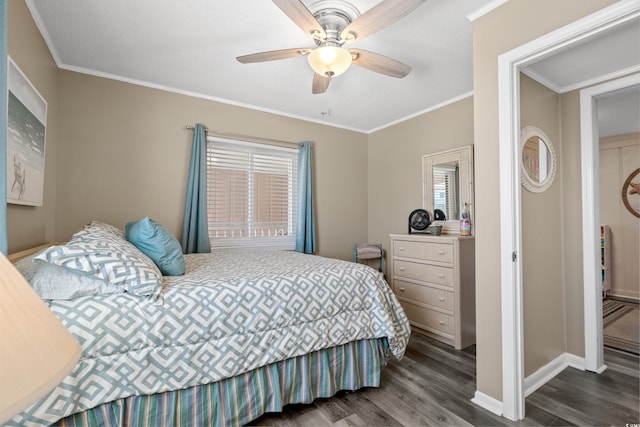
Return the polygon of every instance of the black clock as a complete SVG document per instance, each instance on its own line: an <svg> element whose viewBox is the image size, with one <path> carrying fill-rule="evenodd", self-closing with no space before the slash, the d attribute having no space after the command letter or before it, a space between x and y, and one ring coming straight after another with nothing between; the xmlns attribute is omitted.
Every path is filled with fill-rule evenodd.
<svg viewBox="0 0 640 427"><path fill-rule="evenodd" d="M421 233L428 234L427 227L431 224L432 220L430 213L426 210L422 209L417 209L412 211L408 219L408 234Z"/></svg>

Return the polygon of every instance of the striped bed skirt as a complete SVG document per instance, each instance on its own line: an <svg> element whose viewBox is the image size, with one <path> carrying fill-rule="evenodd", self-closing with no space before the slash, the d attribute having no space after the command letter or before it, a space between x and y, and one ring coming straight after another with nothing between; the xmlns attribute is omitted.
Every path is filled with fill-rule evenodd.
<svg viewBox="0 0 640 427"><path fill-rule="evenodd" d="M243 425L269 412L281 412L284 405L298 403L311 403L314 399L330 397L342 390L355 390L365 387L379 387L380 373L390 356L387 338L380 338L353 342L274 363L218 382L146 396L133 396L102 404L95 408L59 420L55 425L64 426L128 426L132 427L187 426L234 426Z"/></svg>

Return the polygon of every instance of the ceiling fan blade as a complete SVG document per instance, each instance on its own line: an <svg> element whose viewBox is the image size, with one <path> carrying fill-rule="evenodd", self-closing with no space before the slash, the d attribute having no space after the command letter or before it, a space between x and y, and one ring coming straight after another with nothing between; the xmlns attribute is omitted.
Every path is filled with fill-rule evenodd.
<svg viewBox="0 0 640 427"><path fill-rule="evenodd" d="M327 89L329 85L331 78L330 76L324 76L314 73L312 87L312 94L320 94L324 93Z"/></svg>
<svg viewBox="0 0 640 427"><path fill-rule="evenodd" d="M383 55L359 49L348 49L354 58L352 62L357 65L375 72L398 78L403 78L411 71L411 67L403 63Z"/></svg>
<svg viewBox="0 0 640 427"><path fill-rule="evenodd" d="M291 49L287 49L263 52L240 56L236 58L239 62L244 63L250 63L284 59L305 55L309 53L312 49L304 48L293 48Z"/></svg>
<svg viewBox="0 0 640 427"><path fill-rule="evenodd" d="M360 40L378 31L395 22L408 14L418 7L426 2L426 0L384 0L372 8L356 19L343 30L340 37L347 42L351 42L356 40Z"/></svg>
<svg viewBox="0 0 640 427"><path fill-rule="evenodd" d="M313 15L300 0L273 0L274 3L297 25L304 31L313 37L319 39L323 39L327 37L323 27L318 22Z"/></svg>

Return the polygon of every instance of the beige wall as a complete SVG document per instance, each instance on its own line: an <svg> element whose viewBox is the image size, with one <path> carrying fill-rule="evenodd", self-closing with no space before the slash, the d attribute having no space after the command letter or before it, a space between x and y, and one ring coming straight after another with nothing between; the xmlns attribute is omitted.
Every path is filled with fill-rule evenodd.
<svg viewBox="0 0 640 427"><path fill-rule="evenodd" d="M184 127L199 122L215 130L289 141L311 140L313 144L314 169L317 209L318 250L321 255L350 259L353 242L366 241L366 220L362 216L367 207L367 136L363 134L248 109L67 71L60 71L60 132L57 223L56 236L59 240L66 239L83 224L92 219L99 219L123 228L126 222L148 215L166 226L177 235L181 235L192 133Z"/></svg>
<svg viewBox="0 0 640 427"><path fill-rule="evenodd" d="M561 156L561 162L558 170L559 178L562 184L562 227L564 282L565 313L566 333L566 347L568 353L583 357L585 348L584 333L584 296L582 232L582 200L580 118L579 91L574 91L561 95L561 144L560 148Z"/></svg>
<svg viewBox="0 0 640 427"><path fill-rule="evenodd" d="M461 100L406 121L373 133L369 135L368 168L368 237L370 242L381 243L389 251L389 233L407 233L407 223L410 212L417 208L423 208L422 171L422 156L428 154L473 144L473 97L468 97Z"/></svg>
<svg viewBox="0 0 640 427"><path fill-rule="evenodd" d="M36 207L8 204L7 209L7 235L9 252L13 252L53 240L55 233L56 184L57 169L56 158L58 142L58 120L59 116L58 103L59 92L57 83L58 71L45 43L34 23L24 1L8 1L8 51L9 55L47 102L47 108L44 198L42 207Z"/></svg>
<svg viewBox="0 0 640 427"><path fill-rule="evenodd" d="M562 221L558 220L562 213L563 200L561 196L562 180L558 173L549 189L542 193L531 193L522 188L521 195L522 225L523 292L525 377L531 374L565 352L565 314L562 263ZM534 126L542 130L548 137L557 157L560 169L562 162L562 142L560 132L560 96L551 90L521 73L520 90L520 118L522 127Z"/></svg>
<svg viewBox="0 0 640 427"><path fill-rule="evenodd" d="M568 1L562 2L551 0L531 1L527 0L511 0L473 22L474 79L474 120L476 215L476 310L477 338L477 390L497 399L502 400L502 380L500 288L501 283L500 272L499 160L498 129L498 56L512 49L613 3L613 0Z"/></svg>
<svg viewBox="0 0 640 427"><path fill-rule="evenodd" d="M628 176L640 166L640 133L635 133L602 138L600 140L600 211L602 224L608 224L611 228L611 261L610 270L612 281L611 295L629 298L640 298L640 241L640 220L630 213L623 203L620 190ZM631 201L637 200L638 196L628 196ZM635 178L633 182L640 182L640 178Z"/></svg>

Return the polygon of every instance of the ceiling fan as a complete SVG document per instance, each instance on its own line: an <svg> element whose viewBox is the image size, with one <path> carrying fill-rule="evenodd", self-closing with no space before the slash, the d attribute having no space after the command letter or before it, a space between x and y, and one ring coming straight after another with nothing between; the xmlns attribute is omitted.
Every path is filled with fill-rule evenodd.
<svg viewBox="0 0 640 427"><path fill-rule="evenodd" d="M345 44L360 40L384 28L405 16L427 0L384 0L361 15L355 7L343 0L334 1L322 0L313 4L315 12L311 12L301 0L272 0L296 25L314 38L317 48L294 48L256 53L237 57L238 62L249 63L269 61L307 55L309 64L314 71L312 93L319 94L326 91L332 78L345 72L352 63L375 72L402 79L411 71L411 67L401 62L376 53L357 48L347 49L341 47Z"/></svg>

